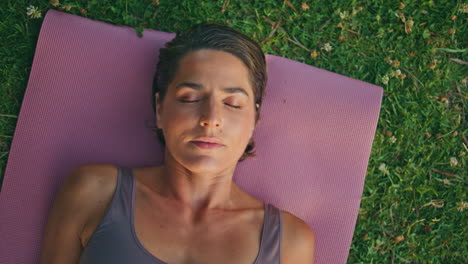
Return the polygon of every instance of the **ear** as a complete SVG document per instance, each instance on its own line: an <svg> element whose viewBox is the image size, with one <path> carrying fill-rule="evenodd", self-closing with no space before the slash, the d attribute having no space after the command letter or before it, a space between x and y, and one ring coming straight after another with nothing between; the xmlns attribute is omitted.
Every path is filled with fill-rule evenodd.
<svg viewBox="0 0 468 264"><path fill-rule="evenodd" d="M256 116L260 114L258 113L259 109L259 106L260 108L259 104L255 104L256 111L255 109L256 113L255 114ZM255 129L260 119L261 118L259 118L255 120L254 129Z"/></svg>

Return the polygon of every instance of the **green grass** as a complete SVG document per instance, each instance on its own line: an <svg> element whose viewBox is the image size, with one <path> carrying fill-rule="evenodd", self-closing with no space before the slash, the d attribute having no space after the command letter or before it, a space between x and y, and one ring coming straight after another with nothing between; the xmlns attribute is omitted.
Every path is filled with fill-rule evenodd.
<svg viewBox="0 0 468 264"><path fill-rule="evenodd" d="M468 146L466 117L467 105L467 21L468 3L461 1L403 1L404 7L397 1L315 1L309 0L288 2L279 0L251 1L244 0L206 1L154 1L117 1L92 0L88 1L61 1L61 7L70 5L70 13L114 24L172 32L182 30L192 24L204 21L228 23L262 43L264 52L285 57L384 87L384 97L369 163L358 220L349 256L348 263L467 263L466 176ZM0 3L0 116L0 181L3 176L18 115L31 67L34 51L43 17L36 19L27 17L26 6L36 5L43 14L49 9L59 9L44 1L17 1L7 0ZM323 49L327 42L332 48L330 52ZM280 25L275 31L273 25L279 21Z"/></svg>

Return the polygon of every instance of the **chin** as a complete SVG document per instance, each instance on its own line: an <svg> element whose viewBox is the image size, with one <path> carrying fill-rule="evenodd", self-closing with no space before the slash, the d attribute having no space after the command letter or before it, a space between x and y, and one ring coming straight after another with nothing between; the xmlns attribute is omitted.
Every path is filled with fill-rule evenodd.
<svg viewBox="0 0 468 264"><path fill-rule="evenodd" d="M204 174L203 173L209 174L224 171L233 167L237 166L238 159L233 160L232 157L226 157L222 155L186 155L178 157L179 163L183 165L186 169L194 173Z"/></svg>
<svg viewBox="0 0 468 264"><path fill-rule="evenodd" d="M205 173L216 172L225 169L228 165L226 162L226 160L218 157L204 156L200 156L192 157L194 156L186 158L184 163L185 167L191 171L195 173Z"/></svg>
<svg viewBox="0 0 468 264"><path fill-rule="evenodd" d="M170 154L174 160L175 160L185 168L190 171L194 173L214 173L219 172L236 165L239 159L234 159L230 152L225 149L214 150L213 152L209 151L208 153L201 153L197 151L194 152L190 149L181 149L180 151L174 152Z"/></svg>

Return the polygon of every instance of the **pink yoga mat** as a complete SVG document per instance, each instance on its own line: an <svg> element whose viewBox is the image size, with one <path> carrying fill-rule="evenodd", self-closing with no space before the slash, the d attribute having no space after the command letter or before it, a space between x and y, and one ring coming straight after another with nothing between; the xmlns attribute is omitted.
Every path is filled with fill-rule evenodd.
<svg viewBox="0 0 468 264"><path fill-rule="evenodd" d="M0 196L0 263L38 263L43 233L49 210L60 186L74 167L89 163L111 163L118 166L137 167L155 166L161 163L163 150L150 128L154 126L155 117L152 108L152 83L159 49L176 34L144 29L142 38L138 37L133 28L118 26L49 9L43 22L27 87L13 139ZM316 264L346 263L356 221L370 153L379 115L383 88L281 57L267 55L269 80L259 123L255 133L257 156L239 163L234 179L245 191L258 198L290 212L305 220L316 233Z"/></svg>

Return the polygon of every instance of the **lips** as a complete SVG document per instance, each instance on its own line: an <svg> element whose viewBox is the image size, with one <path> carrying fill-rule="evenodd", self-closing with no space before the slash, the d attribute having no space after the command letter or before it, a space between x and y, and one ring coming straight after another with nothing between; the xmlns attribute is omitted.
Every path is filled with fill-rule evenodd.
<svg viewBox="0 0 468 264"><path fill-rule="evenodd" d="M216 143L212 143L201 141L191 141L191 142L200 148L205 149L213 149L218 148L224 146L221 144Z"/></svg>
<svg viewBox="0 0 468 264"><path fill-rule="evenodd" d="M220 139L216 138L217 137L207 136L201 136L203 137L198 137L193 139L192 141L196 141L210 143L214 143L218 144L223 145Z"/></svg>

